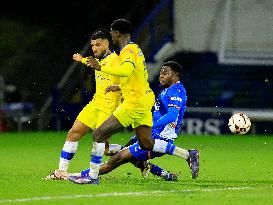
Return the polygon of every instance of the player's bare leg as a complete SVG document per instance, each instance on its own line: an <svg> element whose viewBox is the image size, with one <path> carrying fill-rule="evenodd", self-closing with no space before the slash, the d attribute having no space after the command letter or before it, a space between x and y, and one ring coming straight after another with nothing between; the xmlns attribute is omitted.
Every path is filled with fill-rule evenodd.
<svg viewBox="0 0 273 205"><path fill-rule="evenodd" d="M100 165L99 170L99 175L103 175L108 173L123 164L130 162L132 158L132 156L128 148L126 148L124 149L110 157L110 159L106 162ZM87 171L91 171L88 169L81 172L82 173L78 176L76 175L72 175L68 177L69 180L75 182L73 183L82 184L86 184L87 180L89 184L98 184L98 179L90 179L89 173L88 175L86 172Z"/></svg>
<svg viewBox="0 0 273 205"><path fill-rule="evenodd" d="M112 115L104 121L98 128L94 130L93 135L93 140L98 143L104 142L108 137L116 133L122 129L123 128L124 128L123 126L117 119L114 115Z"/></svg>
<svg viewBox="0 0 273 205"><path fill-rule="evenodd" d="M91 130L90 128L78 120L76 119L72 127L69 131L67 135L67 136L66 140L72 142L76 142L80 140L83 136Z"/></svg>
<svg viewBox="0 0 273 205"><path fill-rule="evenodd" d="M177 175L175 173L171 173L166 171L159 167L147 161L142 161L135 159L132 155L129 150L129 148L124 148L124 149L119 152L118 152L111 157L107 162L102 164L100 167L99 171L99 175L101 175L106 174L110 172L121 165L129 162L133 164L136 167L140 169L144 178L147 178L150 171L155 175L160 177L167 181L177 181L178 179Z"/></svg>
<svg viewBox="0 0 273 205"><path fill-rule="evenodd" d="M136 136L138 140L139 144L141 148L141 149L146 150L152 150L154 145L154 141L152 137L152 128L148 126L144 125L141 125L135 128Z"/></svg>
<svg viewBox="0 0 273 205"><path fill-rule="evenodd" d="M110 158L107 162L102 164L100 167L99 171L99 175L101 175L106 174L110 172L121 165L127 163L131 161L132 157L132 156L128 148L126 148L118 152L112 156Z"/></svg>

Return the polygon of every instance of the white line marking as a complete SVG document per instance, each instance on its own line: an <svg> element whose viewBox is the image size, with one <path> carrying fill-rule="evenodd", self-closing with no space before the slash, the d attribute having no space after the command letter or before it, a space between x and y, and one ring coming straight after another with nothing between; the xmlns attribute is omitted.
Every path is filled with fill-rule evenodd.
<svg viewBox="0 0 273 205"><path fill-rule="evenodd" d="M218 191L237 190L241 190L254 189L251 187L226 187L228 188L212 189L197 189L189 190L191 189L182 190L156 191L135 192L114 192L110 193L92 194L73 195L55 196L36 197L28 198L7 199L0 200L0 203L12 203L23 202L38 201L59 200L73 199L80 198L88 198L105 197L126 196L151 196L167 194L172 193L176 193L197 192L214 192Z"/></svg>

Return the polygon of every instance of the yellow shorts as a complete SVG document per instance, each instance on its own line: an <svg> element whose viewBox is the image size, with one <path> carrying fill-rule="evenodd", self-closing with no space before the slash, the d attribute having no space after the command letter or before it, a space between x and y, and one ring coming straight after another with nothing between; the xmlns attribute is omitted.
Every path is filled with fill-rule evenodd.
<svg viewBox="0 0 273 205"><path fill-rule="evenodd" d="M92 101L91 101L84 107L77 117L78 120L93 130L101 125L111 114L106 113L96 108L95 103Z"/></svg>
<svg viewBox="0 0 273 205"><path fill-rule="evenodd" d="M134 103L126 103L125 101L115 110L113 114L119 121L124 127L129 127L127 126L132 125L132 128L135 128L141 125L146 125L152 127L153 122L152 121L152 113L151 111L154 104L155 98L153 93L152 92L146 96L145 99L141 99L144 101L141 101L143 105L144 106L134 106Z"/></svg>

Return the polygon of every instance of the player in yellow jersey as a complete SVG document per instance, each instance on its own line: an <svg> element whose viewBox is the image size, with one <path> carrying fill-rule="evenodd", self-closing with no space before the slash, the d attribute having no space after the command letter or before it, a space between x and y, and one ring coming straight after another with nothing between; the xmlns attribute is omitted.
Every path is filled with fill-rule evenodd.
<svg viewBox="0 0 273 205"><path fill-rule="evenodd" d="M98 184L99 182L98 176L99 172L99 168L102 161L102 157L105 149L105 144L104 142L110 134L117 132L120 128L127 127L130 125L135 129L136 136L142 149L147 150L152 150L154 145L154 141L151 136L152 118L152 114L151 110L154 104L155 98L153 93L149 86L148 79L148 74L146 68L144 55L138 45L130 42L131 23L127 20L123 19L117 19L111 25L111 34L113 42L113 45L119 48L118 54L120 58L121 62L118 66L109 67L102 65L94 58L88 58L87 65L94 68L95 70L121 77L120 78L120 85L116 88L121 90L124 101L121 104L107 120L102 123L103 124L94 130L93 135L94 144L93 144L89 175L74 182L80 184Z"/></svg>
<svg viewBox="0 0 273 205"><path fill-rule="evenodd" d="M119 78L110 74L103 72L99 71L95 71L96 85L96 92L92 100L82 110L77 117L72 127L69 131L60 156L59 164L59 168L44 179L66 179L69 163L72 159L77 150L78 142L82 136L83 136L88 132L96 128L111 115L121 102L121 92L111 92L105 93L106 88L114 84L119 84ZM93 53L99 64L108 67L114 67L120 65L120 59L116 53L110 51L109 46L108 36L105 32L97 31L91 37L91 46ZM84 58L79 54L74 54L73 57L74 60L86 64L88 58ZM111 145L110 149L114 149L110 151L115 151L115 147L120 145ZM106 138L110 137L110 132L109 134Z"/></svg>

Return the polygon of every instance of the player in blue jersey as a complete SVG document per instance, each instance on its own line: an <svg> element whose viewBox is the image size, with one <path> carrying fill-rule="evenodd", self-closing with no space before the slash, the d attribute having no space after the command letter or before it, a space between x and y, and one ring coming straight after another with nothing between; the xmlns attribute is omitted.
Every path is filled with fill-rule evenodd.
<svg viewBox="0 0 273 205"><path fill-rule="evenodd" d="M153 120L152 135L155 143L153 151L149 151L141 149L138 141L131 145L122 149L122 150L113 155L108 161L100 166L99 175L105 174L111 172L112 170L125 163L135 161L143 161L168 154L180 157L187 161L191 170L192 178L194 179L198 176L199 168L199 152L194 149L187 150L177 146L173 143L177 136L180 126L181 126L187 100L186 91L180 80L181 71L181 67L177 62L169 61L164 63L160 71L160 75L159 80L164 89L162 90L157 99L154 107ZM155 165L150 164L152 173L157 175L164 170ZM76 183L79 183L81 177L72 177L74 176L68 178ZM130 141L134 142L134 138Z"/></svg>

